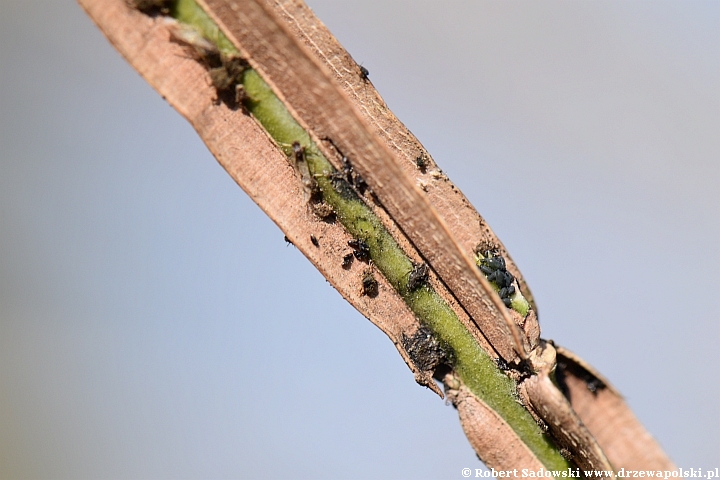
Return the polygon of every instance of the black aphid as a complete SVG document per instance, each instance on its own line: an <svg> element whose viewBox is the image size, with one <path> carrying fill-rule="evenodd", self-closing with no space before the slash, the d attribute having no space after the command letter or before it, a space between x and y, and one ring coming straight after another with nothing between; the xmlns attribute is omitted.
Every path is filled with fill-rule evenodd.
<svg viewBox="0 0 720 480"><path fill-rule="evenodd" d="M509 297L513 296L515 292L515 289L512 285L508 287L504 287L499 290L499 294L502 298Z"/></svg>
<svg viewBox="0 0 720 480"><path fill-rule="evenodd" d="M504 270L495 270L487 276L488 280L494 283L499 287L502 288L511 286L512 282L514 281L514 277L508 271Z"/></svg>
<svg viewBox="0 0 720 480"><path fill-rule="evenodd" d="M343 155L342 160L343 168L341 177L349 184L355 187L360 194L363 196L368 186L364 179L357 173L355 172L353 167L348 157L344 156Z"/></svg>
<svg viewBox="0 0 720 480"><path fill-rule="evenodd" d="M364 274L362 281L363 294L369 297L373 298L377 296L379 292L379 285L372 272L369 271Z"/></svg>
<svg viewBox="0 0 720 480"><path fill-rule="evenodd" d="M324 136L323 140L329 143L340 156L342 165L342 169L326 175L331 181L335 190L339 193L344 196L352 195L353 188L362 196L369 187L365 181L354 169L350 160L335 144L332 139Z"/></svg>
<svg viewBox="0 0 720 480"><path fill-rule="evenodd" d="M354 181L355 186L360 194L360 195L364 195L366 190L367 190L368 186L364 179L358 174L355 174Z"/></svg>
<svg viewBox="0 0 720 480"><path fill-rule="evenodd" d="M286 236L284 236L284 241L289 245L294 245L294 243Z"/></svg>
<svg viewBox="0 0 720 480"><path fill-rule="evenodd" d="M500 357L496 359L496 361L497 365L500 370L504 371L508 371L510 368L509 364L502 358Z"/></svg>
<svg viewBox="0 0 720 480"><path fill-rule="evenodd" d="M415 158L415 163L419 170L424 173L427 167L427 161L424 153L421 153L420 155Z"/></svg>
<svg viewBox="0 0 720 480"><path fill-rule="evenodd" d="M485 265L493 270L506 270L506 265L504 259L501 255L492 257L486 258L484 262Z"/></svg>
<svg viewBox="0 0 720 480"><path fill-rule="evenodd" d="M343 169L342 169L344 177L347 182L351 184L353 183L353 169L352 165L349 160L346 156L343 156L341 162L342 160Z"/></svg>
<svg viewBox="0 0 720 480"><path fill-rule="evenodd" d="M365 67L361 65L359 67L361 75L361 78L364 80L368 80L369 74L369 70Z"/></svg>
<svg viewBox="0 0 720 480"><path fill-rule="evenodd" d="M344 172L336 171L327 175L331 182L334 190L338 193L344 197L351 197L355 194L349 182L346 180Z"/></svg>
<svg viewBox="0 0 720 480"><path fill-rule="evenodd" d="M481 272L487 276L494 273L494 271L490 268L484 265L480 264L478 267L481 271Z"/></svg>
<svg viewBox="0 0 720 480"><path fill-rule="evenodd" d="M348 241L348 245L354 250L353 255L360 261L369 262L370 258L370 249L367 243L360 239L353 239Z"/></svg>
<svg viewBox="0 0 720 480"><path fill-rule="evenodd" d="M598 391L605 389L608 386L600 379L580 365L572 361L568 362L559 355L555 374L558 385L564 396L569 399L571 395L567 383L568 376L579 378L584 381L587 388L593 394L597 395Z"/></svg>
<svg viewBox="0 0 720 480"><path fill-rule="evenodd" d="M305 160L305 153L304 149L299 142L296 141L292 143L292 146L293 152L296 162L304 162Z"/></svg>
<svg viewBox="0 0 720 480"><path fill-rule="evenodd" d="M415 266L414 267L409 276L407 287L410 292L414 291L427 284L429 276L429 270L427 264L423 263Z"/></svg>
<svg viewBox="0 0 720 480"><path fill-rule="evenodd" d="M498 294L506 307L510 307L512 302L512 298L515 294L516 290L513 284L515 280L514 276L506 270L506 263L503 257L499 254L492 250L488 250L484 252L480 252L481 257L478 262L478 267L482 273L486 276L488 280L496 285L499 289Z"/></svg>
<svg viewBox="0 0 720 480"><path fill-rule="evenodd" d="M315 247L319 247L319 242L317 238L313 235L310 235L310 239L312 243Z"/></svg>
<svg viewBox="0 0 720 480"><path fill-rule="evenodd" d="M342 268L346 270L348 270L351 266L353 262L354 258L354 257L353 253L349 253L343 256Z"/></svg>
<svg viewBox="0 0 720 480"><path fill-rule="evenodd" d="M592 378L591 380L587 381L586 385L589 391L594 394L600 389L605 388L605 384L600 380L597 378Z"/></svg>
<svg viewBox="0 0 720 480"><path fill-rule="evenodd" d="M451 363L450 357L437 339L433 335L429 328L422 326L411 336L402 335L402 345L413 363L420 371L426 371L435 372L440 365Z"/></svg>

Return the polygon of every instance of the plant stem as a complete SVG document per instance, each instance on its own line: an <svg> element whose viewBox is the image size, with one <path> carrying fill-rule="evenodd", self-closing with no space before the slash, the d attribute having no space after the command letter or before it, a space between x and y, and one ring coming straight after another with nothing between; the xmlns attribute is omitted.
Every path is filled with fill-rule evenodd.
<svg viewBox="0 0 720 480"><path fill-rule="evenodd" d="M542 431L533 418L519 401L515 382L501 371L487 352L482 348L443 298L428 283L412 291L408 286L409 274L414 266L412 260L401 248L373 211L346 181L338 178L336 170L263 79L251 68L244 73L242 84L249 99L245 105L253 116L288 155L293 155L289 146L296 142L303 146L309 170L322 193L323 200L332 207L338 219L350 234L368 245L373 263L403 299L424 326L429 328L447 352L455 373L472 392L500 415L549 470L564 470L570 466L547 435ZM194 0L176 0L170 14L179 21L197 29L225 55L239 55L238 51Z"/></svg>

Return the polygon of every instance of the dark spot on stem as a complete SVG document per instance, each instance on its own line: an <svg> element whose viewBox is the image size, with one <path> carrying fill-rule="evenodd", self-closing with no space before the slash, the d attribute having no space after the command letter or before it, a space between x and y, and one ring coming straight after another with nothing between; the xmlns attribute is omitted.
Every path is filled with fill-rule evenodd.
<svg viewBox="0 0 720 480"><path fill-rule="evenodd" d="M422 263L415 266L411 272L408 279L407 288L409 292L412 292L427 284L429 277L429 269L426 263Z"/></svg>
<svg viewBox="0 0 720 480"><path fill-rule="evenodd" d="M509 364L502 358L500 357L496 359L496 361L497 365L500 370L505 371L511 370Z"/></svg>
<svg viewBox="0 0 720 480"><path fill-rule="evenodd" d="M358 260L363 262L368 263L370 259L370 249L367 243L360 239L353 239L348 241L348 245L354 250L353 253Z"/></svg>
<svg viewBox="0 0 720 480"><path fill-rule="evenodd" d="M174 0L129 0L128 3L132 8L135 8L145 14L150 16L165 15L169 15L172 4Z"/></svg>
<svg viewBox="0 0 720 480"><path fill-rule="evenodd" d="M350 269L354 259L354 257L353 253L347 253L347 254L343 256L342 268L346 270Z"/></svg>
<svg viewBox="0 0 720 480"><path fill-rule="evenodd" d="M428 163L424 153L421 153L420 155L415 158L415 163L418 169L423 173L425 173L427 166Z"/></svg>
<svg viewBox="0 0 720 480"><path fill-rule="evenodd" d="M495 250L488 249L484 251L475 249L480 256L478 263L478 267L488 280L496 285L498 289L498 294L506 307L511 307L512 299L516 292L516 290L513 284L515 280L514 276L506 269L506 263L504 257Z"/></svg>
<svg viewBox="0 0 720 480"><path fill-rule="evenodd" d="M332 223L335 221L336 217L335 213L332 207L327 203L321 200L314 200L310 203L313 213L324 221L328 223Z"/></svg>
<svg viewBox="0 0 720 480"><path fill-rule="evenodd" d="M371 298L377 297L379 290L379 286L377 281L371 271L365 271L362 281L362 288L363 294Z"/></svg>
<svg viewBox="0 0 720 480"><path fill-rule="evenodd" d="M402 335L402 345L413 363L419 370L429 372L435 372L443 365L449 365L451 362L448 353L437 339L433 335L431 330L424 326L422 326L411 336Z"/></svg>

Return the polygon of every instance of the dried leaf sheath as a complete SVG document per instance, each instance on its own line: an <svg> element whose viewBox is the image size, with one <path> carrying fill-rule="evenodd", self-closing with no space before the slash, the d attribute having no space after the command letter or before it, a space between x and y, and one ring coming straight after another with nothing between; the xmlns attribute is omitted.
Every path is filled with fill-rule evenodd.
<svg viewBox="0 0 720 480"><path fill-rule="evenodd" d="M402 347L402 337L416 334L419 324L386 280L379 276L379 296L374 299L361 295L355 269L344 270L339 260L347 250L348 234L340 225L323 222L309 212L302 190L286 158L254 120L238 110L233 111L217 101L205 68L189 56L184 48L172 39L169 25L161 19L153 19L128 8L123 0L83 0L81 4L111 42L151 85L189 121L224 168L253 199L281 228L299 249L306 255L341 294L390 337L409 366L420 380L426 373L418 370ZM503 445L505 450L527 449L508 425L495 417L496 424L488 423L490 438L494 438L494 445ZM315 248L309 237L314 234L324 248ZM497 468L510 468L512 465L488 464ZM535 460L525 465L530 469L538 465Z"/></svg>
<svg viewBox="0 0 720 480"><path fill-rule="evenodd" d="M246 167L237 169L237 165L233 165L233 159L229 159L228 155L229 151L222 146L221 143L230 141L230 135L226 135L222 128L209 127L207 124L208 113L214 109L206 105L201 113L188 111L186 103L186 99L177 97L174 101L170 95L166 95L169 101L175 105L177 102L177 107L193 124L211 149L216 155L218 159L234 177L262 207L266 210L288 235L321 270L341 292L347 298L356 306L363 303L361 300L365 300L367 304L367 298L363 299L358 299L357 293L347 288L347 285L344 286L336 279L331 278L333 273L331 266L332 260L338 252L338 250L345 248L347 236L342 230L334 231L332 227L326 224L320 225L314 225L318 220L311 215L307 215L307 211L304 212L305 216L304 221L308 222L310 227L315 227L319 230L314 230L308 226L288 225L280 217L277 212L271 213L272 208L278 205L269 205L268 199L262 199L263 189L253 190L251 185L256 179L249 179L243 175L248 175L246 171L239 171ZM127 48L124 52L121 45L123 42L122 35L118 36L114 39L108 32L108 29L113 29L107 23L104 25L96 19L99 25L105 30L109 37L123 53L154 86L163 93L163 89L158 86L164 83L162 72L157 74L154 78L150 71L153 69L148 65L142 65L138 66L138 59L137 55L138 51L128 53ZM398 347L399 343L399 339L403 337L407 334L412 334L413 330L417 330L417 324L412 317L404 324L398 328L394 321L387 323L370 316L393 340ZM326 244L324 241L325 237L332 239L333 235L342 239L338 241L327 243L329 249L333 250L331 255L327 256L331 258L322 258L322 255L316 255L319 253L328 253L326 252L313 252L312 247L317 248L317 239L319 238L324 247ZM364 313L372 310L373 305L360 305L358 308ZM93 2L84 2L89 10L91 11ZM388 286L384 284L380 287L386 287L380 289L381 294ZM219 111L222 111L222 107L214 104L214 107L218 107ZM320 236L316 233L309 233L321 231L323 236ZM407 315L407 311L403 312L398 311L401 315ZM404 354L403 348L397 347L402 354ZM507 435L500 435L506 439L511 438ZM282 169L282 165L277 163L276 167ZM292 180L285 185L291 187ZM416 377L420 374L415 368ZM178 93L183 88L180 88L174 93ZM239 117L231 121L241 120ZM329 148L325 144L320 147ZM412 362L407 363L413 368ZM317 134L315 134L316 140L319 140ZM299 222L303 221L301 214ZM343 272L337 272L342 277ZM537 328L535 331L535 337L537 337ZM287 170L287 162L285 162L285 167ZM408 361L407 355L403 356ZM497 466L502 469L502 464ZM352 277L348 283L352 283ZM94 13L99 13L96 9ZM313 236L307 236L308 233ZM243 160L249 161L248 158ZM387 314L386 311L381 313ZM218 118L222 116L218 114ZM224 119L227 121L229 117ZM243 148L247 148L246 144ZM90 12L92 17L93 12ZM379 313L375 312L376 316ZM423 376L421 371L420 376ZM153 82L154 80L158 83Z"/></svg>
<svg viewBox="0 0 720 480"><path fill-rule="evenodd" d="M566 394L574 410L596 439L611 462L617 468L624 468L628 470L675 470L676 467L665 454L660 446L641 424L622 397L609 382L575 354L563 347L556 347L558 358L558 376L562 377L564 385L567 389Z"/></svg>

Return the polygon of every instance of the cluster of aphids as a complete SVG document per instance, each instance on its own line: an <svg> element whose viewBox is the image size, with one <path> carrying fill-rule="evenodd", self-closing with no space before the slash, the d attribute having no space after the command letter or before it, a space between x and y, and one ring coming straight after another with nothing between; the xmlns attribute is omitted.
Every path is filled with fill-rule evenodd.
<svg viewBox="0 0 720 480"><path fill-rule="evenodd" d="M350 239L347 243L353 250L352 252L348 253L343 256L342 268L346 270L351 268L354 258L365 263L371 263L371 251L369 245L361 239Z"/></svg>
<svg viewBox="0 0 720 480"><path fill-rule="evenodd" d="M201 37L193 28L185 28L181 25L173 30L173 40L191 47L196 60L203 64L208 70L213 87L216 89L218 102L222 102L230 108L235 109L241 107L247 98L242 82L245 71L249 68L248 62L237 55L227 54L220 52L215 45Z"/></svg>
<svg viewBox="0 0 720 480"><path fill-rule="evenodd" d="M454 363L454 356L448 348L444 348L434 335L430 329L425 326L421 326L413 336L407 336L404 332L402 335L402 343L403 347L412 361L419 370L423 371L436 372L440 369L442 365L448 365Z"/></svg>
<svg viewBox="0 0 720 480"><path fill-rule="evenodd" d="M367 184L360 174L355 171L349 158L340 151L331 138L327 137L322 140L329 143L341 157L342 169L329 174L328 176L332 182L334 189L341 194L345 195L350 194L349 189L355 189L360 195L364 195L368 188Z"/></svg>
<svg viewBox="0 0 720 480"><path fill-rule="evenodd" d="M489 281L493 283L499 287L499 295L504 303L507 307L511 307L511 298L515 293L515 287L512 285L515 279L513 275L507 271L505 261L503 257L495 252L488 250L483 254L481 253L477 263L479 268Z"/></svg>
<svg viewBox="0 0 720 480"><path fill-rule="evenodd" d="M242 84L244 72L249 68L248 62L237 55L221 53L216 45L204 38L198 30L190 26L178 23L171 28L172 41L190 47L192 56L207 68L213 86L217 93L217 100L232 109L240 108L247 99L245 91ZM169 15L174 7L174 0L129 0L130 4L140 11L148 15Z"/></svg>
<svg viewBox="0 0 720 480"><path fill-rule="evenodd" d="M342 156L342 161L343 167L342 171L342 175L347 183L356 188L359 193L363 196L368 186L364 179L357 173L354 170L349 160L346 156Z"/></svg>
<svg viewBox="0 0 720 480"><path fill-rule="evenodd" d="M226 55L219 53L210 57L206 57L205 60L209 68L209 72L212 83L217 92L218 100L224 103L230 108L234 109L242 106L244 102L248 99L242 83L244 73L249 67L248 62L239 56L233 55Z"/></svg>
<svg viewBox="0 0 720 480"><path fill-rule="evenodd" d="M360 261L367 263L371 260L371 251L369 246L364 240L360 239L350 239L347 243L353 250L352 255Z"/></svg>

